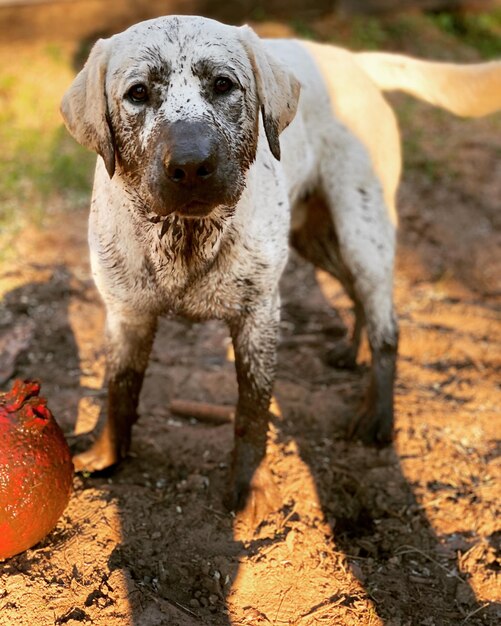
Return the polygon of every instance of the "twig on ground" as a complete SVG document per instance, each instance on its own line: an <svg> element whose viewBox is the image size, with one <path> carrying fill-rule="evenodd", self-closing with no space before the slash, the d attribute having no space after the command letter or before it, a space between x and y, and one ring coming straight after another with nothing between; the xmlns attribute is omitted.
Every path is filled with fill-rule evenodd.
<svg viewBox="0 0 501 626"><path fill-rule="evenodd" d="M415 553L419 554L425 558L439 567L446 572L448 576L455 578L462 583L466 582L463 578L440 563L440 562L433 558L425 552L419 549L409 545L403 545L402 548L406 548L406 550L397 550L396 555L402 555L411 553Z"/></svg>
<svg viewBox="0 0 501 626"><path fill-rule="evenodd" d="M464 624L472 617L487 607L491 603L487 602L485 603L474 610L467 615L462 622L462 624Z"/></svg>
<svg viewBox="0 0 501 626"><path fill-rule="evenodd" d="M169 408L170 412L181 417L191 417L203 422L215 424L224 424L229 423L234 420L235 410L233 406L212 404L211 403L191 401L179 399L175 399L171 401Z"/></svg>

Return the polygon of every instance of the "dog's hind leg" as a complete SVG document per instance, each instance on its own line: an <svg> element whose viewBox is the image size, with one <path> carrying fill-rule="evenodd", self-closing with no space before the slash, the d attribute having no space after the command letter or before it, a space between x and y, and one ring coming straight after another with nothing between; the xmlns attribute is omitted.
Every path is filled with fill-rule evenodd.
<svg viewBox="0 0 501 626"><path fill-rule="evenodd" d="M354 184L352 174L343 181L343 165L339 164L335 180L327 177L328 172L324 172L323 191L327 208L323 204L309 205L304 223L299 231L293 232L291 237L293 246L317 266L328 271L340 281L354 302L356 319L351 350L355 359L363 324L366 323L372 360L370 385L363 409L350 428L350 435L358 437L367 443L385 444L391 442L393 427L393 393L398 342L398 330L393 308L393 270L395 239L394 226L388 217L379 183L374 176L363 177L360 183Z"/></svg>
<svg viewBox="0 0 501 626"><path fill-rule="evenodd" d="M393 273L395 249L395 228L385 203L381 186L369 165L365 164L360 154L358 160L352 156L351 165L347 166L349 159L337 152L330 163L330 167L335 167L336 177L330 177L331 171L327 166L323 174L323 188L331 214L338 243L340 255L353 280L353 289L364 311L372 360L370 385L364 408L352 426L351 433L359 437L365 442L384 444L391 441L393 432L394 388L398 342L398 329L393 304Z"/></svg>

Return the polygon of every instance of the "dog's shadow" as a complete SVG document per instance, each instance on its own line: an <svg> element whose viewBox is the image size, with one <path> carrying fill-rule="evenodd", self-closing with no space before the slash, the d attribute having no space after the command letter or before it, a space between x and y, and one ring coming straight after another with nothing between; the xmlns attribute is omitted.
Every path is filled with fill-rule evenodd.
<svg viewBox="0 0 501 626"><path fill-rule="evenodd" d="M293 441L314 482L324 519L328 523L335 548L346 556L351 572L362 584L379 617L389 624L424 624L497 623L500 606L495 603L478 603L465 571L464 555L475 546L479 549L482 539L466 529L437 535L426 513L428 505L440 510L440 503L446 503L452 516L455 505L468 508L468 490L446 491L451 486L438 484L433 474L433 465L427 472L418 445L406 445L412 437L413 421L397 420L407 432L403 445L377 449L346 441L342 436L348 420L355 415L367 384L368 368L362 365L355 371L330 370L319 365L322 355L336 337L338 324L313 277L313 271L293 257L285 277L286 289L283 317L289 334L299 332L301 337L317 345L316 351L302 348L296 359L290 348L298 348L287 336L281 350L277 394L285 418L277 424L281 443ZM406 403L407 383L400 381L396 383L397 407L403 408ZM416 471L411 472L414 482L410 483L403 468L414 463L425 469L416 481ZM422 498L423 484L433 492L432 502ZM454 410L452 405L444 404L442 410Z"/></svg>

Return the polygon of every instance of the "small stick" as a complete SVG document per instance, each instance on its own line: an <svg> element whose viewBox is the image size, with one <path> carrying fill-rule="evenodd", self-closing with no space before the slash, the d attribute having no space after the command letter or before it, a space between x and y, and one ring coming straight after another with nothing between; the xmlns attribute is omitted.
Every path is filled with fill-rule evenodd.
<svg viewBox="0 0 501 626"><path fill-rule="evenodd" d="M176 415L184 417L191 417L203 422L215 424L224 424L234 421L235 411L234 406L212 404L204 402L200 402L177 399L171 401L169 408L170 412Z"/></svg>
<svg viewBox="0 0 501 626"><path fill-rule="evenodd" d="M486 603L477 608L468 614L462 622L462 624L465 624L470 618L484 609L489 606L490 602L486 602Z"/></svg>

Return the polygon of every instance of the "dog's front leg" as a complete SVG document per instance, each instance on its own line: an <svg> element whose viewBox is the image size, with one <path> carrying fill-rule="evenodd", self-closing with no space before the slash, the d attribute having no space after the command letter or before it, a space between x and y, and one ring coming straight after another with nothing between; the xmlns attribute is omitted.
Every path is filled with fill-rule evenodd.
<svg viewBox="0 0 501 626"><path fill-rule="evenodd" d="M278 293L264 303L230 322L230 329L233 343L239 394L235 419L235 439L232 466L232 479L230 505L234 510L245 510L253 523L260 521L271 511L280 507L281 500L266 461L266 454L269 420L269 409L276 370L276 358L279 318L279 298Z"/></svg>
<svg viewBox="0 0 501 626"><path fill-rule="evenodd" d="M137 411L139 396L155 333L157 321L156 316L122 312L118 313L108 311L106 323L107 381L108 388L107 409L104 420L99 422L92 434L94 441L90 448L73 458L76 471L99 471L116 464L125 457L130 447L132 427L138 418Z"/></svg>

